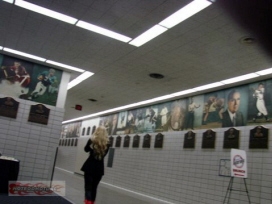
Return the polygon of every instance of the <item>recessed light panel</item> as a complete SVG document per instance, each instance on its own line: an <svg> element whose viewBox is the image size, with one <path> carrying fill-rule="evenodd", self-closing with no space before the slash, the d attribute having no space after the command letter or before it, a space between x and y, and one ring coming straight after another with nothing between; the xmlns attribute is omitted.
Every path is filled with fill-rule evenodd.
<svg viewBox="0 0 272 204"><path fill-rule="evenodd" d="M69 83L67 88L68 90L80 83L88 78L94 74L94 73L86 71L85 72L70 82Z"/></svg>
<svg viewBox="0 0 272 204"><path fill-rule="evenodd" d="M75 71L80 72L84 72L85 70L79 68L64 64L50 60L46 60L46 64L47 63L59 66L65 68Z"/></svg>
<svg viewBox="0 0 272 204"><path fill-rule="evenodd" d="M98 34L104 35L108 37L114 38L114 39L125 42L128 42L132 39L128 37L123 35L106 29L89 23L82 21L78 21L78 24L77 22L76 26L89 30L93 32L100 33Z"/></svg>
<svg viewBox="0 0 272 204"><path fill-rule="evenodd" d="M242 81L253 78L258 77L259 75L255 73L252 73L248 74L236 77L221 81L223 84L229 84L237 82Z"/></svg>
<svg viewBox="0 0 272 204"><path fill-rule="evenodd" d="M66 15L58 12L53 11L49 9L39 6L36 5L22 0L16 0L14 4L20 7L25 8L25 9L33 11L43 15L47 16L63 21L67 23L74 24L78 21L77 19Z"/></svg>
<svg viewBox="0 0 272 204"><path fill-rule="evenodd" d="M4 51L12 53L18 55L33 59L44 62L44 61L47 59L43 58L30 54L15 50L8 48L4 47L6 48L3 48Z"/></svg>
<svg viewBox="0 0 272 204"><path fill-rule="evenodd" d="M210 1L204 0L197 0L193 1L179 10L168 17L159 23L159 25L163 26L169 29L170 28L171 28L185 20L202 10L211 5L212 4Z"/></svg>
<svg viewBox="0 0 272 204"><path fill-rule="evenodd" d="M128 43L130 44L138 47L144 44L154 38L168 30L166 28L159 25L156 25L154 26L134 39L130 42Z"/></svg>

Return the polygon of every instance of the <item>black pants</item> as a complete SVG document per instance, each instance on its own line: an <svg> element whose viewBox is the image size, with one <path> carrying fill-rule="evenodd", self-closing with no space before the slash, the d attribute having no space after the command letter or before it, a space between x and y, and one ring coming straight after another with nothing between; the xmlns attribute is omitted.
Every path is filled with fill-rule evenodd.
<svg viewBox="0 0 272 204"><path fill-rule="evenodd" d="M97 188L100 181L102 177L102 175L89 175L85 173L84 175L85 189L85 196L86 200L91 201L95 201L96 197Z"/></svg>

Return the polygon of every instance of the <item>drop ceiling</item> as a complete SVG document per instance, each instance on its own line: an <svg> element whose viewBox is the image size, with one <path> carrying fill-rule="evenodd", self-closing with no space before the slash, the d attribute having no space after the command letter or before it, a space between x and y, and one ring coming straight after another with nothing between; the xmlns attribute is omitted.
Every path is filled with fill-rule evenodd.
<svg viewBox="0 0 272 204"><path fill-rule="evenodd" d="M218 0L207 8L140 47L136 47L126 43L38 14L0 0L0 45L80 68L95 73L93 76L68 91L65 108L65 120L71 119L172 93L241 75L272 67L271 24L272 7L270 1L252 1L242 0L238 3L234 0L225 1ZM122 34L132 38L136 37L190 2L186 0L27 0L30 2ZM239 41L245 36L255 38L255 43L248 45ZM149 73L159 73L166 76L162 79L154 79L149 77ZM83 106L82 112L74 109L76 103ZM80 74L72 71L71 80ZM98 101L94 102L87 99L94 99Z"/></svg>

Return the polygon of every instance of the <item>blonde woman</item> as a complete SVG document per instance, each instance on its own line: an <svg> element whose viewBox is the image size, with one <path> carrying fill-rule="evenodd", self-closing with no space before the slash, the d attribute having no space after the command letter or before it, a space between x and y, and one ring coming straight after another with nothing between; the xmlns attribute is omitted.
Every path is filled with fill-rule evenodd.
<svg viewBox="0 0 272 204"><path fill-rule="evenodd" d="M84 152L89 152L90 154L88 158L83 165L81 169L84 173L85 193L85 204L94 204L94 202L96 197L97 187L101 179L104 174L104 158L108 152L109 148L109 141L107 131L105 127L101 126L96 129L94 133L88 141L84 149L86 151Z"/></svg>

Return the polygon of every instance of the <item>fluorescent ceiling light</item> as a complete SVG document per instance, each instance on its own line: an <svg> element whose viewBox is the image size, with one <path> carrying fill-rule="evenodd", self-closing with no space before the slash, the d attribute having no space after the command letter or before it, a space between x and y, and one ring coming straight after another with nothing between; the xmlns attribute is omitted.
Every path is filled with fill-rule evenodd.
<svg viewBox="0 0 272 204"><path fill-rule="evenodd" d="M84 72L85 70L79 68L64 64L50 60L46 60L46 64L47 63L59 66L65 68L75 71L80 72Z"/></svg>
<svg viewBox="0 0 272 204"><path fill-rule="evenodd" d="M165 19L158 24L167 28L171 28L185 20L212 4L210 2L206 0L195 0L182 8Z"/></svg>
<svg viewBox="0 0 272 204"><path fill-rule="evenodd" d="M144 44L152 39L165 32L166 30L167 32L167 28L165 28L159 25L156 25L154 26L134 39L130 42L128 43L130 44L138 47Z"/></svg>
<svg viewBox="0 0 272 204"><path fill-rule="evenodd" d="M224 85L224 84L220 82L217 82L213 83L201 86L193 88L194 90L199 91L200 91L212 88L217 87Z"/></svg>
<svg viewBox="0 0 272 204"><path fill-rule="evenodd" d="M100 34L103 35L110 37L123 42L128 42L132 39L131 38L123 35L106 29L89 23L82 21L78 21L78 24L77 22L76 26L92 31Z"/></svg>
<svg viewBox="0 0 272 204"><path fill-rule="evenodd" d="M0 46L0 50L4 49L2 48L4 47Z"/></svg>
<svg viewBox="0 0 272 204"><path fill-rule="evenodd" d="M15 3L15 5L41 14L47 16L63 21L67 23L74 24L78 21L78 19L65 15L61 13L56 12L49 9L43 8L45 7L38 6L34 4L21 0L16 0Z"/></svg>
<svg viewBox="0 0 272 204"><path fill-rule="evenodd" d="M80 83L88 78L94 74L94 73L86 71L85 72L70 82L68 84L67 90L68 90Z"/></svg>
<svg viewBox="0 0 272 204"><path fill-rule="evenodd" d="M272 74L272 68L270 68L256 72L255 73L259 75L265 75Z"/></svg>
<svg viewBox="0 0 272 204"><path fill-rule="evenodd" d="M43 58L37 56L22 52L8 48L3 48L4 51L12 53L18 55L33 59L44 62L44 61L47 59Z"/></svg>
<svg viewBox="0 0 272 204"><path fill-rule="evenodd" d="M172 93L172 95L176 97L176 96L180 96L195 92L197 91L193 89L187 89L189 90L179 91L181 92Z"/></svg>
<svg viewBox="0 0 272 204"><path fill-rule="evenodd" d="M3 0L3 1L13 4L14 0Z"/></svg>
<svg viewBox="0 0 272 204"><path fill-rule="evenodd" d="M248 74L236 77L221 81L223 84L229 84L237 82L242 81L253 78L258 77L259 75L255 73L252 73Z"/></svg>

